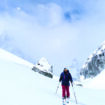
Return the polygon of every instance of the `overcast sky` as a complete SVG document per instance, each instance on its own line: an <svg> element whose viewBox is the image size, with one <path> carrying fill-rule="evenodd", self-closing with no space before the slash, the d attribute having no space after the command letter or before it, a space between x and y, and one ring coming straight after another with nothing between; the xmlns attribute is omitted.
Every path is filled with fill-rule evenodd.
<svg viewBox="0 0 105 105"><path fill-rule="evenodd" d="M4 0L0 6L0 43L0 47L8 50L28 60L33 62L38 60L42 57L46 57L50 63L54 65L54 72L58 74L63 68L64 67L72 65L72 62L75 58L79 63L81 67L82 65L87 58L105 39L105 2L104 0L87 0L89 1L83 0L49 0L38 0L32 1L34 0Z"/></svg>

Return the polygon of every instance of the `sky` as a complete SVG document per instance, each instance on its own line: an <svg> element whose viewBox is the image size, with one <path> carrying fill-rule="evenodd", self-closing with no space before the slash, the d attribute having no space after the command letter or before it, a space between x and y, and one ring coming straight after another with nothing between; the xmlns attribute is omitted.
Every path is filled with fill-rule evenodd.
<svg viewBox="0 0 105 105"><path fill-rule="evenodd" d="M87 0L89 1L83 0L36 0L4 0L0 5L0 47L9 51L25 59L34 63L35 63L42 57L46 57L50 64L54 65L54 73L59 75L59 74L63 69L63 68L68 66L69 70L73 62L74 61L78 62L80 69L88 57L95 49L99 47L101 43L105 40L105 28L104 30L105 24L105 1L103 0Z"/></svg>

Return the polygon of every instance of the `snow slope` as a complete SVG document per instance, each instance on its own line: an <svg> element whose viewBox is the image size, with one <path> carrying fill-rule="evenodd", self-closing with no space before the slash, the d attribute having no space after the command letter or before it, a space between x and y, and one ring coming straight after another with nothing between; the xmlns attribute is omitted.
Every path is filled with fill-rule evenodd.
<svg viewBox="0 0 105 105"><path fill-rule="evenodd" d="M51 79L39 74L32 71L31 68L34 65L17 57L5 51L1 50L0 51L0 105L62 105L61 94L61 86L58 90L58 92L56 95L56 88L58 83L58 79ZM105 91L101 90L97 91L98 90L89 89L81 87L76 87L75 85L75 88L77 99L79 103L78 105L105 105ZM76 105L75 102L75 100L73 94L72 87L71 89L71 96L70 105Z"/></svg>
<svg viewBox="0 0 105 105"><path fill-rule="evenodd" d="M27 61L23 60L23 59L16 56L2 49L0 49L0 59L1 59L12 62L16 63L27 66L32 67L33 67L33 64Z"/></svg>
<svg viewBox="0 0 105 105"><path fill-rule="evenodd" d="M91 81L87 83L86 86L86 87L96 89L104 89L105 91L105 70L103 70L98 76L91 80L89 80Z"/></svg>
<svg viewBox="0 0 105 105"><path fill-rule="evenodd" d="M55 81L48 78L32 71L31 70L33 64L31 64L9 53L4 51L5 50L0 50L0 101L0 105L40 105L44 104L49 105L50 103L54 104L59 102L59 98L55 97L55 90L56 89L52 88L55 83L55 87L57 85ZM49 86L46 84L50 84ZM48 99L50 96L50 100ZM54 101L51 100L54 99Z"/></svg>

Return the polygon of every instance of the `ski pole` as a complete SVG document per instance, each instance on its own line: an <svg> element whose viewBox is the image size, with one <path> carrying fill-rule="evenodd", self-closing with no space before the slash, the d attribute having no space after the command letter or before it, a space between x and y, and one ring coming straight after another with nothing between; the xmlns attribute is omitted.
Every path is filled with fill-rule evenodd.
<svg viewBox="0 0 105 105"><path fill-rule="evenodd" d="M60 82L59 81L56 91L56 95L59 88Z"/></svg>
<svg viewBox="0 0 105 105"><path fill-rule="evenodd" d="M72 87L75 99L77 105L77 100L76 96L73 85L72 83Z"/></svg>

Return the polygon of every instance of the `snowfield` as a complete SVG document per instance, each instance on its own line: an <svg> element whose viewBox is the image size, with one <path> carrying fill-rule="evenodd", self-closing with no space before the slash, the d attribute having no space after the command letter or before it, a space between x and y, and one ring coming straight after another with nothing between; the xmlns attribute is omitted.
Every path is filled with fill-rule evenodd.
<svg viewBox="0 0 105 105"><path fill-rule="evenodd" d="M34 65L17 57L3 50L0 50L0 105L62 105L61 92L61 85L56 95L56 89L58 84L58 80L57 78L51 79L49 78L39 74L31 70L33 66ZM105 89L92 89L82 87L74 86L76 88L74 88L76 93L78 104L79 105L105 105ZM67 105L76 105L72 89L72 86L71 89L71 95L70 104Z"/></svg>
<svg viewBox="0 0 105 105"><path fill-rule="evenodd" d="M94 78L88 83L87 82L86 87L96 89L101 89L105 90L105 70L103 70L99 75Z"/></svg>

